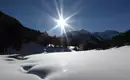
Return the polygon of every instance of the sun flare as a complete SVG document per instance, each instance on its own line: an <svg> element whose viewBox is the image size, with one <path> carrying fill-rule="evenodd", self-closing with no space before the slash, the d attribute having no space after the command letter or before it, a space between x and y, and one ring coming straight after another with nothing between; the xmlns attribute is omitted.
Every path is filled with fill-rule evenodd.
<svg viewBox="0 0 130 80"><path fill-rule="evenodd" d="M63 29L64 28L67 26L67 22L66 21L63 17L59 17L59 19L57 21L57 25L59 25L59 27Z"/></svg>
<svg viewBox="0 0 130 80"><path fill-rule="evenodd" d="M48 31L50 32L58 28L62 29L61 30L61 33L60 34L64 33L65 35L67 31L65 30L76 30L69 24L71 24L73 20L71 18L75 16L75 14L76 16L79 11L77 11L65 17L64 12L63 0L60 0L60 3L58 4L57 0L54 0L54 4L56 9L57 15L58 16L54 17L50 16L52 19L56 24L53 28ZM57 17L57 18L56 19L56 17Z"/></svg>

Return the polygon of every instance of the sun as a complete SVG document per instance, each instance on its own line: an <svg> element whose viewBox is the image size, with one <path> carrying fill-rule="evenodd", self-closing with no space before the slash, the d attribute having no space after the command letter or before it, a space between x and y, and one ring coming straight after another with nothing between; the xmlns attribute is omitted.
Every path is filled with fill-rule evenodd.
<svg viewBox="0 0 130 80"><path fill-rule="evenodd" d="M57 19L56 23L57 21L57 25L59 25L59 27L63 29L67 26L67 22L64 18L60 16L59 19Z"/></svg>
<svg viewBox="0 0 130 80"><path fill-rule="evenodd" d="M61 2L58 4L57 0L54 0L55 9L57 14L55 17L50 16L51 18L56 24L53 28L49 30L49 32L53 31L55 29L60 28L61 32L60 30L61 33L59 34L66 34L67 31L65 30L71 30L69 31L74 30L75 30L70 24L74 21L76 21L71 19L71 18L78 14L79 11L73 12L75 13L67 14L66 14L66 17L64 13L65 13L64 11L63 0L58 0Z"/></svg>

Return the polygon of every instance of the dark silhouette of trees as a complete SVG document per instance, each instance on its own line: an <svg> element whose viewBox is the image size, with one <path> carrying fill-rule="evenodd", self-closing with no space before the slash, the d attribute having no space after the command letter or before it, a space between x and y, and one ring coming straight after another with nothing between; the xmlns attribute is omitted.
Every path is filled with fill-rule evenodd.
<svg viewBox="0 0 130 80"><path fill-rule="evenodd" d="M41 33L37 31L35 31L35 30L24 27L19 21L14 18L7 15L1 12L0 13L0 53L3 53L6 48L11 47L16 48L14 49L19 50L21 48L22 44L32 41L36 41L37 40L37 36Z"/></svg>
<svg viewBox="0 0 130 80"><path fill-rule="evenodd" d="M120 35L115 36L112 38L113 46L115 46L119 47L125 45L130 45L130 30L129 30L125 32L120 34Z"/></svg>
<svg viewBox="0 0 130 80"><path fill-rule="evenodd" d="M51 35L50 37L46 31L44 33L40 33L42 34L38 36L38 43L42 44L42 45L46 46L50 44L51 44L52 40Z"/></svg>
<svg viewBox="0 0 130 80"><path fill-rule="evenodd" d="M20 47L22 34L21 32L23 31L21 30L23 26L19 23L21 22L19 22L15 19L9 16L4 14L5 13L0 12L0 50L1 54L4 50L4 49L11 45L13 45L15 47Z"/></svg>

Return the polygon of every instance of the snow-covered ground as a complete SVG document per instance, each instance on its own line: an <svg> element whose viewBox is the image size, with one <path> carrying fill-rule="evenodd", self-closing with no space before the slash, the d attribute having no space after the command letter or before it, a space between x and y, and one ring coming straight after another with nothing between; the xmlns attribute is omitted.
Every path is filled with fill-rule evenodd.
<svg viewBox="0 0 130 80"><path fill-rule="evenodd" d="M98 51L94 50L89 51L73 52L64 52L49 54L39 54L27 56L24 58L29 58L26 60L19 60L7 57L10 55L1 55L0 58L0 80L130 80L130 46L125 46L120 48L115 48L107 50L102 50Z"/></svg>

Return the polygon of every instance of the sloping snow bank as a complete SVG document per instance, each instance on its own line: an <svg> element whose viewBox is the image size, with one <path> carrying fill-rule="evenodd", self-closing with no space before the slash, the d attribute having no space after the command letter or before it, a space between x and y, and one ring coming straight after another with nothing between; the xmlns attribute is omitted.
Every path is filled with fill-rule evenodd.
<svg viewBox="0 0 130 80"><path fill-rule="evenodd" d="M5 61L8 59L7 56L4 55L3 57L1 54L0 59L0 80L42 80L40 78L34 75L28 74L27 75L23 69L22 69L20 65L16 63L17 62L19 61L14 62L16 61L13 59L12 60L10 59L12 61Z"/></svg>
<svg viewBox="0 0 130 80"><path fill-rule="evenodd" d="M65 52L61 54L62 53L46 54L38 54L34 55L26 56L27 60L19 60L7 61L7 57L3 56L0 56L0 63L3 65L0 65L0 80L37 80L41 79L46 80L130 80L130 47L128 46L123 46L125 47L118 48L114 48L107 50L102 50L96 51L96 50L77 52ZM22 68L23 66L23 70Z"/></svg>

